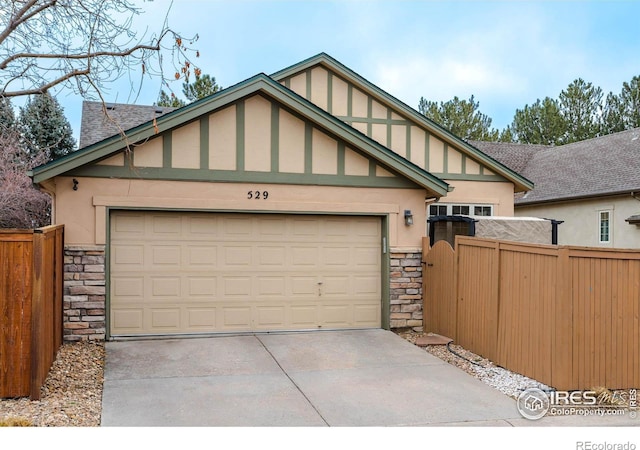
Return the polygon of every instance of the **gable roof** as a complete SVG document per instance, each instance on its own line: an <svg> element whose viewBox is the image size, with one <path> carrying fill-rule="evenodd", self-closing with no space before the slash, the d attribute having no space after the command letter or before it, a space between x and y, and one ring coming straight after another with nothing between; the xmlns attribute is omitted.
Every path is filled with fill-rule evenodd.
<svg viewBox="0 0 640 450"><path fill-rule="evenodd" d="M79 148L83 148L126 130L158 117L174 110L178 108L155 106L126 104L118 103L108 103L104 104L98 101L93 102L89 101L83 101L79 144Z"/></svg>
<svg viewBox="0 0 640 450"><path fill-rule="evenodd" d="M318 65L321 65L373 96L380 102L389 106L423 127L436 137L458 148L474 158L494 172L514 183L516 192L521 191L527 191L533 189L533 183L525 177L506 165L483 152L468 142L460 138L393 96L373 84L326 53L321 53L312 57L272 74L271 77L277 81L281 81L289 77Z"/></svg>
<svg viewBox="0 0 640 450"><path fill-rule="evenodd" d="M248 96L261 93L274 99L330 133L344 140L347 144L356 148L418 185L430 191L432 195L439 197L446 194L450 186L444 181L424 170L341 121L264 74L260 74L184 107L170 112L127 130L125 134L129 142L139 142L152 137L157 134L177 127ZM123 149L125 142L119 133L32 170L31 175L35 183L39 183L109 156Z"/></svg>
<svg viewBox="0 0 640 450"><path fill-rule="evenodd" d="M506 163L516 164L528 159L522 170L523 174L535 182L535 189L516 200L516 205L527 205L539 203L579 199L640 191L640 127L600 137L555 147L531 146L524 144L511 144L476 142L477 146Z"/></svg>

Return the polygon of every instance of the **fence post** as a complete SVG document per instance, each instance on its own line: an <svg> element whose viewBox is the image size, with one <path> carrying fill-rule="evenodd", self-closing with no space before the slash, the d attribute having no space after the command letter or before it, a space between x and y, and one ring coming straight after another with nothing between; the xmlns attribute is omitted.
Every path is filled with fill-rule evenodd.
<svg viewBox="0 0 640 450"><path fill-rule="evenodd" d="M31 400L40 400L40 354L42 351L42 332L44 285L44 235L38 232L34 232L33 237L33 264L32 268L33 280L32 284L31 333L31 360L30 383L30 396Z"/></svg>
<svg viewBox="0 0 640 450"><path fill-rule="evenodd" d="M563 390L575 388L575 381L573 377L573 310L572 277L571 261L568 247L559 247L558 254L556 297L554 305L554 313L552 317L552 343L551 370L552 384L556 389Z"/></svg>

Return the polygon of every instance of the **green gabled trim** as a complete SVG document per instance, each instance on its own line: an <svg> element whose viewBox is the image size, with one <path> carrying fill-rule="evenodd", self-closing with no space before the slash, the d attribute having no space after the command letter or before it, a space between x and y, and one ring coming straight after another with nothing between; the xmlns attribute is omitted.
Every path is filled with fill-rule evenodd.
<svg viewBox="0 0 640 450"><path fill-rule="evenodd" d="M163 134L163 168L170 168L172 165L172 133L173 132L169 131Z"/></svg>
<svg viewBox="0 0 640 450"><path fill-rule="evenodd" d="M347 117L349 118L339 118L344 121L353 122L353 87L349 82L347 85Z"/></svg>
<svg viewBox="0 0 640 450"><path fill-rule="evenodd" d="M332 101L333 97L333 73L329 71L327 73L327 110L331 115L333 111L333 105Z"/></svg>
<svg viewBox="0 0 640 450"><path fill-rule="evenodd" d="M271 150L271 171L276 173L279 172L279 107L275 102L271 102L271 140L270 144Z"/></svg>
<svg viewBox="0 0 640 450"><path fill-rule="evenodd" d="M462 154L461 163L461 172L466 175L466 162L467 156L464 154Z"/></svg>
<svg viewBox="0 0 640 450"><path fill-rule="evenodd" d="M367 117L368 119L372 119L372 110L373 100L371 96L367 96ZM369 121L367 121L367 134L370 138L372 135L372 123Z"/></svg>
<svg viewBox="0 0 640 450"><path fill-rule="evenodd" d="M521 175L512 170L431 120L395 97L376 86L326 53L321 53L283 69L271 75L273 79L278 80L288 77L317 65L323 65L327 70L332 71L338 76L348 82L349 86L356 85L375 97L384 104L391 106L435 136L458 147L464 152L469 154L480 163L485 165L491 170L502 175L508 180L514 183L518 189L529 190L533 189L533 183Z"/></svg>
<svg viewBox="0 0 640 450"><path fill-rule="evenodd" d="M369 159L369 175L367 176L372 177L370 178L376 177L376 169L377 165L375 161L371 159Z"/></svg>
<svg viewBox="0 0 640 450"><path fill-rule="evenodd" d="M370 124L376 124L397 125L411 125L411 122L405 120L388 118L388 119L373 118L371 117L367 118L363 117L355 117L348 115L350 116L334 116L341 120L347 122L360 122Z"/></svg>
<svg viewBox="0 0 640 450"><path fill-rule="evenodd" d="M407 124L406 129L406 143L405 141L406 149L406 158L411 161L411 125Z"/></svg>
<svg viewBox="0 0 640 450"><path fill-rule="evenodd" d="M209 169L209 116L203 116L200 120L200 169Z"/></svg>
<svg viewBox="0 0 640 450"><path fill-rule="evenodd" d="M199 169L144 168L129 169L117 166L86 166L69 171L68 176L93 178L136 179L178 181L192 181L279 184L330 186L363 187L407 188L411 189L420 188L416 184L402 177L351 176L341 175L331 175L304 173L296 174L292 173L246 172ZM375 173L375 163L373 165Z"/></svg>
<svg viewBox="0 0 640 450"><path fill-rule="evenodd" d="M245 101L239 101L236 106L236 170L241 172L245 170Z"/></svg>
<svg viewBox="0 0 640 450"><path fill-rule="evenodd" d="M158 118L155 123L151 121L127 131L127 136L131 142L139 142L157 134L156 130L162 133L183 125L231 104L237 103L237 108L238 152L239 173L244 170L244 109L242 101L246 97L258 94L276 101L284 107L295 111L310 124L369 157L385 168L430 191L430 195L443 196L450 189L447 183L354 129L317 106L262 73L237 85L229 88ZM37 183L92 163L123 149L125 145L120 136L114 136L46 165L33 169L33 180ZM89 175L95 166L83 172ZM138 178L144 172L140 168ZM205 179L211 180L211 176L206 176ZM381 177L376 181L381 183ZM267 176L274 175L267 172Z"/></svg>
<svg viewBox="0 0 640 450"><path fill-rule="evenodd" d="M503 182L510 181L504 177L500 175L484 175L462 174L438 173L437 175L443 179L450 180L457 180L480 181Z"/></svg>
<svg viewBox="0 0 640 450"><path fill-rule="evenodd" d="M392 138L392 121L391 123L392 112L390 108L387 108L387 113L386 134L386 146L389 147L391 146Z"/></svg>
<svg viewBox="0 0 640 450"><path fill-rule="evenodd" d="M313 126L309 123L305 121L305 130L304 153L304 174L312 174L312 155L313 139L312 135L313 131Z"/></svg>
<svg viewBox="0 0 640 450"><path fill-rule="evenodd" d="M312 78L311 69L306 70L306 93L305 98L310 101L311 101L312 86Z"/></svg>
<svg viewBox="0 0 640 450"><path fill-rule="evenodd" d="M444 173L448 173L448 152L449 148L447 143L445 143L443 147L443 171Z"/></svg>
<svg viewBox="0 0 640 450"><path fill-rule="evenodd" d="M431 136L429 132L425 132L425 170L429 171L430 161L430 138Z"/></svg>
<svg viewBox="0 0 640 450"><path fill-rule="evenodd" d="M338 156L337 167L337 172L339 176L344 176L345 174L345 146L344 142L340 141L338 143L337 158Z"/></svg>

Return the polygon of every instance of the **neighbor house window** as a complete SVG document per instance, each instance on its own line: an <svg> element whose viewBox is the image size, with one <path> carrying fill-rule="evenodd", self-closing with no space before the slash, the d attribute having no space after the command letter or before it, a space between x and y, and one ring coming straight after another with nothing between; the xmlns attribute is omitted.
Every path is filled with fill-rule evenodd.
<svg viewBox="0 0 640 450"><path fill-rule="evenodd" d="M432 216L447 215L447 206L445 205L430 205L429 211L429 215Z"/></svg>
<svg viewBox="0 0 640 450"><path fill-rule="evenodd" d="M599 243L610 243L611 225L611 218L610 211L599 211Z"/></svg>
<svg viewBox="0 0 640 450"><path fill-rule="evenodd" d="M493 216L493 205L471 204L451 204L443 203L441 204L431 204L429 207L429 216L446 215L482 216Z"/></svg>

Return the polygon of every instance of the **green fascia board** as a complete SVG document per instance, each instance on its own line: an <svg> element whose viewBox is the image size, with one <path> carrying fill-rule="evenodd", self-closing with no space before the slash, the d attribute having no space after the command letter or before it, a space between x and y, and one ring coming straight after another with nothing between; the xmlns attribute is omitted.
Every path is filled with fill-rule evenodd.
<svg viewBox="0 0 640 450"><path fill-rule="evenodd" d="M360 87L366 92L376 97L384 103L397 109L417 123L425 127L429 132L438 137L456 145L472 156L493 171L501 175L516 185L516 191L525 191L533 189L534 183L491 157L409 106L400 100L373 84L326 53L321 53L270 75L274 80L279 81L320 64L333 71L345 79Z"/></svg>
<svg viewBox="0 0 640 450"><path fill-rule="evenodd" d="M140 142L185 124L213 111L255 94L262 93L286 106L320 127L381 163L384 167L393 171L440 196L446 195L449 190L449 185L441 179L431 174L346 124L264 74L259 74L236 85L157 118L155 126L152 120L124 132L131 143ZM31 173L34 183L38 183L107 157L122 149L125 145L121 135L115 135L106 139L47 164L33 169Z"/></svg>

